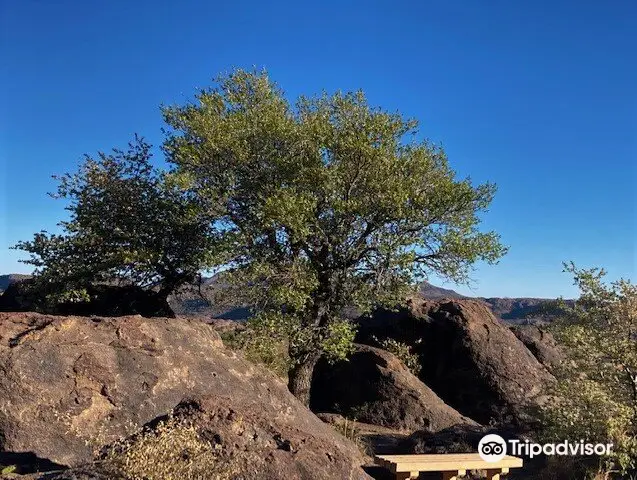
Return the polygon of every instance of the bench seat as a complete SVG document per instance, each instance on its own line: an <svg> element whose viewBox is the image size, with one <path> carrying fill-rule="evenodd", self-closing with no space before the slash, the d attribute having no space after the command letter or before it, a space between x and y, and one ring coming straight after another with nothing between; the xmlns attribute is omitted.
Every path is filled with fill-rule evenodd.
<svg viewBox="0 0 637 480"><path fill-rule="evenodd" d="M465 475L467 470L486 470L488 480L499 480L501 475L509 472L510 468L522 468L523 462L521 458L510 456L506 456L498 462L486 462L476 453L468 453L464 454L434 454L412 455L375 455L375 462L395 474L396 480L411 479L417 478L420 472L440 472L442 480L454 480L461 476Z"/></svg>

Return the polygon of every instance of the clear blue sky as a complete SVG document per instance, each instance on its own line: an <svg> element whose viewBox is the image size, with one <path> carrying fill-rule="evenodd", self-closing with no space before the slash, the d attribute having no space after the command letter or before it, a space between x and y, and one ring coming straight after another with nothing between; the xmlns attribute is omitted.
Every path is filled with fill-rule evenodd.
<svg viewBox="0 0 637 480"><path fill-rule="evenodd" d="M636 263L637 61L637 2L633 0L493 0L260 2L79 0L0 0L0 273L29 271L7 247L41 229L53 230L64 214L63 205L45 195L55 187L50 175L75 169L82 154L124 145L136 131L157 144L162 141L159 104L185 101L219 73L237 67L264 67L291 97L326 91L365 89L372 103L420 119L422 135L443 144L458 175L496 182L500 189L483 225L500 232L510 251L497 267L479 266L472 289L458 288L462 293L490 296L573 296L572 279L561 272L561 261L571 259L581 266L606 266L611 277L635 278Z"/></svg>

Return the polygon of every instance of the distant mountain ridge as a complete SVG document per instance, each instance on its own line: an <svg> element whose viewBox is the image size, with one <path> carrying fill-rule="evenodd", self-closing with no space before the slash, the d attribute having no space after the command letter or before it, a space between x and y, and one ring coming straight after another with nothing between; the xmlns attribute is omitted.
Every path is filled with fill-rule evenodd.
<svg viewBox="0 0 637 480"><path fill-rule="evenodd" d="M201 315L234 320L244 320L249 317L250 311L249 307L238 302L233 302L231 298L224 298L223 291L227 286L219 275L211 277L203 278L201 285L194 284L185 286L169 298L169 303L174 312L178 315ZM425 281L421 284L419 291L423 298L432 300L451 299L477 299L486 302L497 317L509 323L537 323L551 320L552 316L550 309L546 310L552 299L534 298L471 297L463 295L451 289L439 287ZM0 292L4 291L12 283L26 279L31 278L31 275L19 274L0 275ZM214 298L221 299L215 302Z"/></svg>
<svg viewBox="0 0 637 480"><path fill-rule="evenodd" d="M420 288L420 292L425 299L437 300L446 298L451 299L477 299L483 301L489 305L495 316L510 323L536 323L544 321L550 321L554 316L554 309L551 305L556 299L525 297L514 298L502 297L469 297L461 294L451 289L447 289L435 286L425 281ZM573 300L564 300L568 304L572 304Z"/></svg>
<svg viewBox="0 0 637 480"><path fill-rule="evenodd" d="M441 299L445 298L454 299L464 299L471 298L460 294L452 289L448 289L436 286L426 281L425 281L420 285L419 291L424 298L429 299Z"/></svg>

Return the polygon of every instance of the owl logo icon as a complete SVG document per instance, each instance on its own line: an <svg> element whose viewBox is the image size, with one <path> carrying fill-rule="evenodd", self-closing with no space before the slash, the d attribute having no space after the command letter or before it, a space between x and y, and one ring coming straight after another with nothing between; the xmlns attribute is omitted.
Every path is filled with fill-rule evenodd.
<svg viewBox="0 0 637 480"><path fill-rule="evenodd" d="M481 458L487 462L492 463L498 462L504 458L506 454L506 441L498 435L494 434L490 434L485 436L479 441L478 452Z"/></svg>

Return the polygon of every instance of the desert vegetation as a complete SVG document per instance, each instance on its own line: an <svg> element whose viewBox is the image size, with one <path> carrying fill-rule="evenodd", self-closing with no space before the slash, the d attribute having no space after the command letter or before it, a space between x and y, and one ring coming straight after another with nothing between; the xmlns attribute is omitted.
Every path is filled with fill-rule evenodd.
<svg viewBox="0 0 637 480"><path fill-rule="evenodd" d="M129 285L149 291L162 302L182 284L195 281L201 270L218 264L214 227L214 211L199 198L182 189L170 173L158 170L152 163L151 145L137 136L125 151L116 149L110 154L100 152L96 157L86 156L78 171L55 177L59 182L57 191L51 195L66 202L70 218L59 223L62 233L54 234L43 232L37 233L32 240L20 242L14 247L28 253L31 257L24 262L36 268L30 289L36 292L34 308L47 310L59 303L89 301L89 288L101 282Z"/></svg>
<svg viewBox="0 0 637 480"><path fill-rule="evenodd" d="M558 382L554 389L552 400L544 409L545 435L553 441L567 439L613 443L613 456L603 459L599 470L609 473L617 472L634 477L637 473L637 298L637 286L626 280L620 280L610 283L604 282L605 271L601 269L578 269L574 264L566 264L566 271L574 275L574 279L582 294L573 307L562 306L563 313L551 328L567 356L555 372Z"/></svg>
<svg viewBox="0 0 637 480"><path fill-rule="evenodd" d="M171 317L167 297L212 271L223 272L223 295L232 296L252 310L248 322L218 334L202 321L179 319L177 327L164 318L152 324L139 317L83 320L30 314L5 318L2 371L28 393L46 373L70 390L63 393L45 381L55 408L70 402L69 410L90 407L67 422L85 433L100 422L112 428L98 455L90 459L91 468L111 478L138 479L253 478L254 462L279 478L322 468L323 479L345 472L365 478L359 464L371 448L352 417L406 437L400 447L413 453L476 447L473 438L493 427L547 441L584 441L614 443L613 454L583 462L597 478L635 478L637 469L637 289L628 279L605 284L603 270L565 266L582 293L578 299L548 305L554 344L544 345L543 329L536 337L520 329L515 334L488 308L500 302L441 296L434 301L419 296L418 287L432 273L459 283L467 282L476 262L496 263L508 251L495 231L481 231L481 217L494 199L495 185L457 178L442 147L419 138L418 122L370 105L362 92L326 94L289 100L265 72L238 70L224 76L189 103L164 107L166 171L152 164L152 146L138 136L125 149L86 157L76 172L59 176L56 197L66 202L69 218L60 223L60 233L41 232L14 247L28 253L34 276L8 292L34 312L61 314L78 305L91 315L97 298L112 287L114 298L145 295L148 316ZM0 432L2 446L28 443L18 430L24 416L11 417L10 406L30 397L4 384L7 433ZM61 464L87 463L87 454L34 446ZM350 417L335 427L346 439L323 426L305 407ZM165 411L183 401L183 391L198 397L191 412L175 416ZM32 418L48 420L32 430L58 440L59 431L46 427L58 420L39 413ZM139 427L134 435L117 431L117 415ZM263 412L276 417L278 407L294 414L270 424ZM538 315L539 302L514 307ZM2 474L12 474L19 466L2 464ZM23 411L40 411L41 405L25 405ZM303 423L301 435L292 422ZM75 339L66 343L60 331Z"/></svg>

